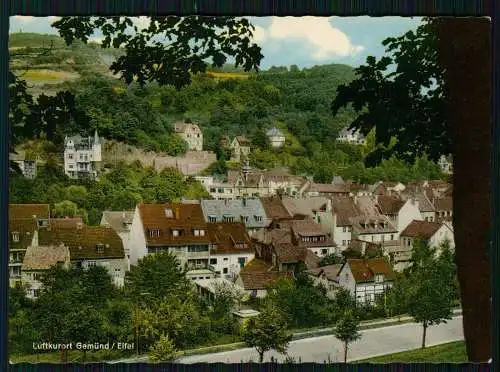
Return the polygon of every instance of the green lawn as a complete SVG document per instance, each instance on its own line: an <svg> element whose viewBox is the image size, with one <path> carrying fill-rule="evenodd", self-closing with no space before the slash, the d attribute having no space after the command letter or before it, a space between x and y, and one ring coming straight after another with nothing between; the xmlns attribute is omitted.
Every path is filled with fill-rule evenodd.
<svg viewBox="0 0 500 372"><path fill-rule="evenodd" d="M403 363L412 362L424 362L439 363L443 362L456 363L462 363L467 362L466 350L464 341L460 341L456 342L448 343L423 349L418 349L409 351L386 355L359 361L356 363L390 363L405 362Z"/></svg>

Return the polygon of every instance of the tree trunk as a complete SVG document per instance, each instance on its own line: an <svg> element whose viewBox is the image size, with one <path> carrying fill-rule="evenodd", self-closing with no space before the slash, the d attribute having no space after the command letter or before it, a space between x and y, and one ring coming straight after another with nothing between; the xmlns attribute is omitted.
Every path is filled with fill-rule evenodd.
<svg viewBox="0 0 500 372"><path fill-rule="evenodd" d="M422 342L422 346L421 344L422 349L425 348L426 344L426 337L427 329L428 327L427 322L424 321L423 324L423 329Z"/></svg>
<svg viewBox="0 0 500 372"><path fill-rule="evenodd" d="M485 362L491 357L491 294L489 252L490 246L491 212L491 175L490 162L492 137L491 136L491 21L486 18L447 18L438 20L437 29L439 62L445 69L446 94L449 99L447 103L447 117L452 144L454 166L453 177L453 218L457 271L460 288L462 304L464 333L469 362Z"/></svg>
<svg viewBox="0 0 500 372"><path fill-rule="evenodd" d="M348 343L346 342L344 342L344 363L347 363L348 347Z"/></svg>
<svg viewBox="0 0 500 372"><path fill-rule="evenodd" d="M258 352L259 354L259 363L263 363L264 353L264 351L260 351Z"/></svg>

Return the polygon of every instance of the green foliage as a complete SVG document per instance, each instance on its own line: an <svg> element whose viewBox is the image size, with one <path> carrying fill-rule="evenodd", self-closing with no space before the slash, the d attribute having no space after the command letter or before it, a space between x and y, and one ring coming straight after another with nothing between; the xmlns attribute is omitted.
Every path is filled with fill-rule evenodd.
<svg viewBox="0 0 500 372"><path fill-rule="evenodd" d="M168 335L162 335L158 341L150 348L149 359L155 362L169 362L173 361L176 357L176 350L174 344Z"/></svg>
<svg viewBox="0 0 500 372"><path fill-rule="evenodd" d="M273 349L281 353L285 354L293 335L289 333L287 323L280 309L272 304L268 304L260 313L257 317L250 319L247 326L244 331L243 337L247 346L255 348L259 355L259 362L263 363L264 353Z"/></svg>
<svg viewBox="0 0 500 372"><path fill-rule="evenodd" d="M337 321L334 328L333 333L337 339L341 340L344 344L344 362L347 362L348 345L362 337L361 336L359 329L360 322L354 311L348 310L343 312L339 319Z"/></svg>
<svg viewBox="0 0 500 372"><path fill-rule="evenodd" d="M343 257L333 253L325 256L321 258L320 264L320 267L325 266L336 264L341 264L343 261Z"/></svg>
<svg viewBox="0 0 500 372"><path fill-rule="evenodd" d="M66 200L59 203L56 203L53 210L53 216L56 217L62 218L67 217L72 217L77 216L78 212L78 208L77 206L74 202L67 200Z"/></svg>
<svg viewBox="0 0 500 372"><path fill-rule="evenodd" d="M374 56L367 57L365 64L355 69L356 78L348 84L340 86L331 108L336 116L342 107L352 107L359 115L349 126L359 129L366 136L374 127L377 146L367 159L367 163L372 165L393 154L402 159L412 161L417 157L427 154L431 160L437 161L440 155L450 153L451 142L445 125L444 106L443 69L438 65L436 39L433 20L428 20L414 31L410 30L400 37L388 37L382 43L386 48L386 55L377 60ZM394 144L393 138L397 139Z"/></svg>
<svg viewBox="0 0 500 372"><path fill-rule="evenodd" d="M458 296L458 286L456 276L456 269L452 253L446 243L441 247L444 253L437 255L437 247L432 247L425 241L417 241L414 245L411 261L411 265L396 282L393 290L389 292L388 303L390 309L398 313L405 311L418 323L422 324L423 328L422 347L425 347L426 331L428 326L445 323L452 318L454 304ZM395 303L401 301L399 305Z"/></svg>

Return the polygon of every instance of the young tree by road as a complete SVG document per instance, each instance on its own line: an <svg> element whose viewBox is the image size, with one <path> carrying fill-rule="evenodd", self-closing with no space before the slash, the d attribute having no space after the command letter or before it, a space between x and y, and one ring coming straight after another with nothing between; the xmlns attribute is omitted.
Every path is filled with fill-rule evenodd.
<svg viewBox="0 0 500 372"><path fill-rule="evenodd" d="M284 355L292 338L292 334L288 330L288 326L284 317L280 310L271 304L268 304L257 317L250 320L247 325L243 333L244 340L247 346L255 348L259 355L259 363L262 363L264 359L264 353L274 349Z"/></svg>
<svg viewBox="0 0 500 372"><path fill-rule="evenodd" d="M333 332L336 338L340 340L344 343L344 361L346 364L347 360L348 350L349 344L357 340L362 337L359 330L360 321L353 310L346 310L340 317L336 323Z"/></svg>
<svg viewBox="0 0 500 372"><path fill-rule="evenodd" d="M152 361L157 362L170 362L174 360L176 356L176 349L174 344L168 335L163 334L160 338L155 344L150 347L150 352L149 357Z"/></svg>

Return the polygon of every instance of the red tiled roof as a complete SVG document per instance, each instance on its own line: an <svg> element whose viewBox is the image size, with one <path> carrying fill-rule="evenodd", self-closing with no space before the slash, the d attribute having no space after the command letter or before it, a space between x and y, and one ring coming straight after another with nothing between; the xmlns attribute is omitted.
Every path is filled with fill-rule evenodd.
<svg viewBox="0 0 500 372"><path fill-rule="evenodd" d="M46 270L54 267L57 263L61 262L65 263L70 261L70 253L68 248L63 245L58 246L29 246L23 259L22 270Z"/></svg>
<svg viewBox="0 0 500 372"><path fill-rule="evenodd" d="M49 204L9 204L9 219L30 218L36 215L38 219L50 219L50 208Z"/></svg>
<svg viewBox="0 0 500 372"><path fill-rule="evenodd" d="M270 271L270 266L261 260L255 259L250 261L247 265L240 270L239 276L243 282L243 286L245 290L261 290L266 289L266 286L277 280L284 278L293 279L292 274L287 272Z"/></svg>
<svg viewBox="0 0 500 372"><path fill-rule="evenodd" d="M355 279L356 283L361 283L366 282L373 281L376 274L383 274L386 280L392 280L396 277L390 265L385 259L381 258L373 258L371 259L347 259L346 263L349 267Z"/></svg>
<svg viewBox="0 0 500 372"><path fill-rule="evenodd" d="M33 241L33 237L37 227L36 218L19 218L17 219L9 219L9 230L10 234L9 239L9 249L26 249L30 246ZM19 242L14 241L12 233L19 233Z"/></svg>
<svg viewBox="0 0 500 372"><path fill-rule="evenodd" d="M360 216L361 212L359 208L355 203L353 198L349 197L338 197L336 198L332 198L332 208L335 213L337 217L337 225L342 226L348 226L353 224L349 219Z"/></svg>
<svg viewBox="0 0 500 372"><path fill-rule="evenodd" d="M447 196L449 197L438 198L434 200L434 205L436 209L436 211L452 211L453 209L453 202L452 197Z"/></svg>
<svg viewBox="0 0 500 372"><path fill-rule="evenodd" d="M421 221L414 220L404 229L400 236L415 238L428 239L432 237L439 229L443 225L437 222Z"/></svg>
<svg viewBox="0 0 500 372"><path fill-rule="evenodd" d="M208 233L212 244L214 244L215 248L213 253L217 254L226 253L252 253L253 251L251 241L244 224L239 222L232 223L208 223ZM237 248L235 244L245 244L247 248Z"/></svg>
<svg viewBox="0 0 500 372"><path fill-rule="evenodd" d="M282 200L277 197L265 197L260 199L266 213L267 218L271 219L279 219L290 218L292 217L283 204Z"/></svg>
<svg viewBox="0 0 500 372"><path fill-rule="evenodd" d="M39 229L39 246L58 246L63 244L70 249L71 260L117 258L124 258L125 256L123 244L121 239L115 231L110 228L98 226L84 226L80 228L70 229L72 228L54 228L52 227ZM102 253L98 252L97 245L104 245Z"/></svg>
<svg viewBox="0 0 500 372"><path fill-rule="evenodd" d="M139 204L139 210L140 216L142 221L146 238L148 244L155 245L201 244L210 244L210 239L207 232L204 236L195 236L193 230L200 230L207 231L207 227L200 204L165 203L167 204ZM171 230L179 230L183 231L182 235L174 237ZM150 230L159 230L159 236L150 236Z"/></svg>
<svg viewBox="0 0 500 372"><path fill-rule="evenodd" d="M389 215L394 215L398 213L405 203L404 201L397 197L393 196L386 196L382 195L377 197L377 203L379 206L382 214Z"/></svg>

